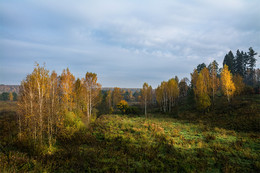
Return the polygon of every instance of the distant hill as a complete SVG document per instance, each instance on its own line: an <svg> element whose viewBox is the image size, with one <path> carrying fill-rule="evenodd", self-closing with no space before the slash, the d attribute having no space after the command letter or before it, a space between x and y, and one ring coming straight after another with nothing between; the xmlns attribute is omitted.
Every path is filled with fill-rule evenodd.
<svg viewBox="0 0 260 173"><path fill-rule="evenodd" d="M119 88L122 90L126 91L131 90L133 94L134 93L137 91L138 91L138 92L142 89L138 88ZM111 90L112 92L114 89L114 87L102 87L102 90L105 91Z"/></svg>
<svg viewBox="0 0 260 173"><path fill-rule="evenodd" d="M1 84L0 87L0 94L4 92L14 92L19 93L19 86L21 85L7 85ZM134 94L136 91L140 91L140 88L120 88L125 91L131 90ZM102 90L105 91L112 90L115 88L111 87L103 87Z"/></svg>
<svg viewBox="0 0 260 173"><path fill-rule="evenodd" d="M19 86L21 85L7 85L1 84L0 87L0 94L4 92L12 92L19 93Z"/></svg>

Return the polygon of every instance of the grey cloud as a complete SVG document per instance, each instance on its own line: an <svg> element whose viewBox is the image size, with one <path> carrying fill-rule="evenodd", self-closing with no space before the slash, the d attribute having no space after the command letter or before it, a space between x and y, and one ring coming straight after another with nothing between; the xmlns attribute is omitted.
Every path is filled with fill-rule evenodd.
<svg viewBox="0 0 260 173"><path fill-rule="evenodd" d="M141 87L143 81L150 83L155 87L162 81L174 76L187 77L198 64L203 62L208 63L215 59L221 64L224 56L230 49L234 52L238 49L246 51L251 46L260 54L260 27L259 20L260 2L256 0L249 1L243 0L231 0L209 1L200 0L180 1L129 1L84 1L73 2L68 0L58 1L45 0L33 1L1 1L0 6L0 69L1 83L19 83L22 75L29 74L35 61L46 64L49 69L59 72L64 68L69 67L76 76L83 77L86 71L96 72L100 77L100 81L104 86ZM22 71L16 70L20 64L23 69ZM256 62L259 68L260 62Z"/></svg>

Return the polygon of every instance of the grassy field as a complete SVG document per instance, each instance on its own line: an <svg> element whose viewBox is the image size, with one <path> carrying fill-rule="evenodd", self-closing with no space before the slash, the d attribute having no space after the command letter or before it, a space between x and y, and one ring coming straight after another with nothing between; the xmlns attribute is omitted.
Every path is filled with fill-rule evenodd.
<svg viewBox="0 0 260 173"><path fill-rule="evenodd" d="M3 112L8 111L8 112L12 111L16 111L17 109L17 102L15 101L0 101L0 112Z"/></svg>
<svg viewBox="0 0 260 173"><path fill-rule="evenodd" d="M87 128L80 129L70 136L58 136L56 145L51 148L45 147L38 149L17 141L17 126L15 120L15 112L2 111L0 117L0 136L1 140L0 165L0 172L112 172L260 172L260 140L259 127L257 127L259 114L257 105L259 100L259 95L251 104L252 98L240 98L245 100L243 110L235 105L221 109L217 108L215 111L198 116L194 115L188 116L188 112L182 112L177 119L160 115L152 115L148 120L141 116L104 115L100 117ZM249 112L253 110L253 114ZM244 115L240 115L241 111ZM215 117L218 113L219 117Z"/></svg>

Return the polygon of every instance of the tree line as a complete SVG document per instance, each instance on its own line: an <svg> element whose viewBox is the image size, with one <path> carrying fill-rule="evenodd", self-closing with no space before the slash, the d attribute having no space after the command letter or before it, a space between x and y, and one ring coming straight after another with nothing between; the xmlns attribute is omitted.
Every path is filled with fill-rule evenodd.
<svg viewBox="0 0 260 173"><path fill-rule="evenodd" d="M0 101L17 101L17 93L15 92L4 92L0 94Z"/></svg>
<svg viewBox="0 0 260 173"><path fill-rule="evenodd" d="M19 131L19 138L21 139L25 136L33 139L34 143L47 143L51 146L60 132L69 132L76 128L87 125L99 114L104 114L119 113L119 111L124 114L143 114L147 117L148 112L152 112L151 108L156 109L164 113L172 113L176 107L180 104L180 100L191 97L195 100L196 108L201 111L207 111L210 107L214 106L216 95L224 95L230 103L234 95L239 95L247 90L251 92L253 86L259 93L260 79L260 69L255 69L256 57L257 53L250 47L249 52L245 53L242 51L233 58L231 50L225 57L223 63L223 68L219 68L218 64L215 60L207 66L203 63L198 65L191 74L191 80L184 78L179 80L177 76L161 83L157 88L153 89L149 84L145 82L140 90L134 93L130 90L126 91L116 87L112 90L102 91L101 86L97 81L97 74L89 72L87 72L84 78L75 78L68 68L63 70L62 74L58 76L55 71L50 73L45 67L40 67L38 63L31 74L27 75L26 79L21 82L20 91L18 99L19 113L18 119ZM243 62L241 67L241 61Z"/></svg>

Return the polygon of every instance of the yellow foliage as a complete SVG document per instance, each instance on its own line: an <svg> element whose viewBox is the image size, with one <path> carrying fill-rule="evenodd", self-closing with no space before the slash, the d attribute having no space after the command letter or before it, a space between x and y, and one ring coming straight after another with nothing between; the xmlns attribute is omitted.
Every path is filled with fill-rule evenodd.
<svg viewBox="0 0 260 173"><path fill-rule="evenodd" d="M117 105L117 107L123 114L126 113L127 107L128 109L128 105L127 101L123 100L121 100Z"/></svg>
<svg viewBox="0 0 260 173"><path fill-rule="evenodd" d="M230 101L230 99L233 95L236 89L232 79L232 75L228 69L228 67L229 66L225 65L222 72L221 73L221 87L224 94L225 95L227 96L228 101Z"/></svg>
<svg viewBox="0 0 260 173"><path fill-rule="evenodd" d="M11 91L9 94L9 100L12 101L13 101L13 95Z"/></svg>
<svg viewBox="0 0 260 173"><path fill-rule="evenodd" d="M196 89L194 90L195 92L197 104L199 110L204 110L210 106L211 104L210 98L209 97L207 93L208 93L207 82L205 82L205 76L204 78L203 73L200 73L196 82Z"/></svg>

